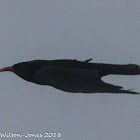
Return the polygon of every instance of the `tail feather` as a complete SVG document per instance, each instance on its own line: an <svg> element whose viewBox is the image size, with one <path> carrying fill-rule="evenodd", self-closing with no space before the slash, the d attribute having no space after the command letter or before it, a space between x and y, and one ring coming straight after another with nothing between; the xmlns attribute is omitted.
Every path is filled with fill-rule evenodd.
<svg viewBox="0 0 140 140"><path fill-rule="evenodd" d="M140 67L138 65L132 64L128 64L130 65L118 65L120 66L117 65L113 67L112 68L111 70L110 68L111 72L110 70L111 73L109 74L113 74L126 75L136 75L140 74Z"/></svg>
<svg viewBox="0 0 140 140"><path fill-rule="evenodd" d="M100 76L105 76L110 74L123 75L139 75L140 73L140 66L135 64L122 65L108 64L100 64L94 63L94 67L98 69L99 70Z"/></svg>

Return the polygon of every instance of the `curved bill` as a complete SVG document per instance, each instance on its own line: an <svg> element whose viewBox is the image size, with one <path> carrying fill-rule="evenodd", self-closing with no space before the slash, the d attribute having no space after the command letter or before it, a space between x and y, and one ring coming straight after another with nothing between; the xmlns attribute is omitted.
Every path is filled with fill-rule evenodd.
<svg viewBox="0 0 140 140"><path fill-rule="evenodd" d="M13 67L12 66L8 66L10 67L7 67L0 69L0 72L9 71L13 71Z"/></svg>

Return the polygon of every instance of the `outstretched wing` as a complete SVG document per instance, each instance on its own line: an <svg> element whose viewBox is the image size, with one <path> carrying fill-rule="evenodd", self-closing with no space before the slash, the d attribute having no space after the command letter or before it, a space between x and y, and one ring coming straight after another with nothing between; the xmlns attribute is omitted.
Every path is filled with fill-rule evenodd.
<svg viewBox="0 0 140 140"><path fill-rule="evenodd" d="M56 65L60 65L72 68L90 69L94 70L94 69L98 70L98 72L100 76L100 77L105 76L109 74L125 75L136 75L140 74L140 69L139 65L132 64L122 65L111 64L99 63L90 63L88 62L92 59L87 59L89 60L86 60L82 62L83 61L71 60L55 60L51 62L55 64Z"/></svg>
<svg viewBox="0 0 140 140"><path fill-rule="evenodd" d="M137 94L137 93L132 91L126 90L121 90L122 87L109 84L102 81L100 75L99 70L94 67L94 69L93 69L86 67L77 67L72 64L72 66L70 63L66 63L62 65L61 63L55 65L54 63L51 63L51 65L45 65L38 70L36 74L35 72L34 79L37 84L44 85L49 85L56 88L67 92L80 93L128 93Z"/></svg>
<svg viewBox="0 0 140 140"><path fill-rule="evenodd" d="M49 85L54 87L58 89L64 90L70 92L81 92L83 87L86 85L93 83L96 85L97 81L100 81L101 79L99 75L97 70L96 69L90 70L92 69L86 69L76 68L64 67L58 66L60 67L53 65L49 65L51 66L45 66L40 69L34 76L36 83L43 85Z"/></svg>
<svg viewBox="0 0 140 140"><path fill-rule="evenodd" d="M110 84L104 82L100 80L101 81L97 81L96 84L97 85L90 85L90 84L86 86L85 87L82 92L85 93L118 93L133 94L140 94L140 93L130 90L125 90L121 89L124 87L117 86Z"/></svg>

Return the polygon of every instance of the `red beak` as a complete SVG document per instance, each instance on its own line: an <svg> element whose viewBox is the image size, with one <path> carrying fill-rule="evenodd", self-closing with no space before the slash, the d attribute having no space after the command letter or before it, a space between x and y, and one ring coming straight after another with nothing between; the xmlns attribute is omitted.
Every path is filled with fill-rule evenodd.
<svg viewBox="0 0 140 140"><path fill-rule="evenodd" d="M8 66L10 67L7 67L0 69L0 72L7 71L13 71L13 67L12 66Z"/></svg>

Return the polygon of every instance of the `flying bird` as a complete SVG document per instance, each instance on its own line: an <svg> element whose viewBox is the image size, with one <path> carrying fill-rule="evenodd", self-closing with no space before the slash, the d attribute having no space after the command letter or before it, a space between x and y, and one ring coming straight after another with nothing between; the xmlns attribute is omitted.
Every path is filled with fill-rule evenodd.
<svg viewBox="0 0 140 140"><path fill-rule="evenodd" d="M137 92L135 92L131 90L125 90L120 86L118 86L106 83L100 79L104 76L111 75L109 74L120 75L139 75L140 73L140 68L139 66L135 64L119 65L113 64L95 63L91 63L89 62L93 59L84 60L86 61L81 61L65 59L60 59L62 60L33 60L31 61L18 63L12 66L7 67L2 69L0 69L0 72L6 71L10 71L14 73L23 79L27 81L35 83L41 85L47 85L66 92L77 93L121 93L136 94L140 94Z"/></svg>

